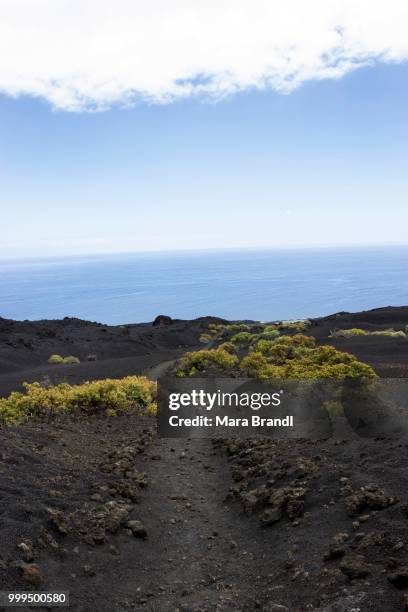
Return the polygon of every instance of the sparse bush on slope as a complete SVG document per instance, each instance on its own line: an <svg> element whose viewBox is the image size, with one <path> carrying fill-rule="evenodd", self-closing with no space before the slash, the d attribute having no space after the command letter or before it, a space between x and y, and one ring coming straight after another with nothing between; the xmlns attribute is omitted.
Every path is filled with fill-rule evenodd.
<svg viewBox="0 0 408 612"><path fill-rule="evenodd" d="M78 357L72 356L66 356L68 357L64 357L63 362L65 364L76 364L80 363L80 359Z"/></svg>
<svg viewBox="0 0 408 612"><path fill-rule="evenodd" d="M373 331L370 335L376 336L380 336L396 338L406 338L406 333L402 330L386 329L388 330Z"/></svg>
<svg viewBox="0 0 408 612"><path fill-rule="evenodd" d="M64 383L53 386L45 387L38 383L24 384L25 393L13 392L6 398L0 398L0 423L11 424L17 424L25 421L31 417L38 417L51 416L67 412L94 414L105 411L109 415L125 412L133 408L138 408L144 413L155 412L156 384L144 377L129 376L121 379L111 379L99 380L76 385L71 385Z"/></svg>
<svg viewBox="0 0 408 612"><path fill-rule="evenodd" d="M72 356L68 356L64 357L60 355L56 354L54 354L49 357L48 362L48 363L53 364L76 364L80 363L80 359L78 357Z"/></svg>
<svg viewBox="0 0 408 612"><path fill-rule="evenodd" d="M236 356L221 348L188 352L180 359L180 366L177 372L177 376L189 376L199 372L205 372L207 369L212 368L218 369L224 371L230 369L237 364L238 360Z"/></svg>
<svg viewBox="0 0 408 612"><path fill-rule="evenodd" d="M314 337L301 334L296 334L292 336L281 336L272 341L263 339L258 340L254 347L244 356L239 364L236 356L226 351L227 346L217 349L197 351L192 353L187 353L181 360L177 376L192 376L200 372L205 372L210 369L217 370L234 375L242 375L261 379L272 378L290 378L294 379L317 378L330 378L341 380L348 378L375 378L376 374L370 366L358 360L354 355L339 351L330 345L316 346L316 341Z"/></svg>
<svg viewBox="0 0 408 612"><path fill-rule="evenodd" d="M357 328L352 328L350 329L338 329L331 331L329 337L332 338L350 338L358 336L379 336L397 338L406 338L406 333L402 330L396 330L392 329L373 331L368 331Z"/></svg>
<svg viewBox="0 0 408 612"><path fill-rule="evenodd" d="M339 351L331 346L315 346L282 344L274 343L275 347L265 354L261 352L255 352L243 358L240 364L240 368L243 373L251 377L262 378L292 378L296 379L313 378L332 378L340 380L347 378L375 378L376 374L370 366L360 361L353 355Z"/></svg>
<svg viewBox="0 0 408 612"><path fill-rule="evenodd" d="M56 354L54 354L50 356L48 360L48 363L53 364L60 364L64 362L64 358L60 355Z"/></svg>

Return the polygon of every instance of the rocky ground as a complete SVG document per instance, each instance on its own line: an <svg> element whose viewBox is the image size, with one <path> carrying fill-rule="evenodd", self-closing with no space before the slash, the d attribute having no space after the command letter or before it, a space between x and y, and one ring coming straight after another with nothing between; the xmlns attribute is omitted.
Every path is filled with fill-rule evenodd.
<svg viewBox="0 0 408 612"><path fill-rule="evenodd" d="M76 612L158 611L388 612L408 610L408 440L330 440L322 441L225 440L214 443L209 440L157 440L154 419L135 414L113 418L66 418L0 430L0 589L65 590L70 592L71 609ZM99 378L109 367L108 361L126 359L129 369L143 342L150 343L141 359L150 355L152 378L164 373L177 351L196 346L203 322L176 322L172 339L171 326L139 326L148 329L134 335L133 344L126 342L130 354L114 357L107 351L97 362L85 362L72 376L82 380L88 363L97 369ZM383 375L396 373L402 377L408 362L408 341L381 338L381 345L363 345L361 339L346 342ZM408 309L396 309L393 323L387 310L313 321L312 333L325 342L331 327L391 326L408 322ZM3 381L22 382L30 369L30 363L5 371ZM44 356L52 352L63 353L64 345L42 347ZM80 332L71 319L70 337ZM31 368L49 368L39 359ZM22 331L9 332L14 344ZM2 344L2 356L6 362L9 354Z"/></svg>

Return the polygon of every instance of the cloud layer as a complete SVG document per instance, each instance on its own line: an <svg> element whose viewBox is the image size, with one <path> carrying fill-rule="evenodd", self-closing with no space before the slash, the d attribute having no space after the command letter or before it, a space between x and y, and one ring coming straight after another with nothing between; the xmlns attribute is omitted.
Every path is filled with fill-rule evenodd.
<svg viewBox="0 0 408 612"><path fill-rule="evenodd" d="M0 0L0 92L13 96L28 95L44 98L56 108L73 111L106 109L115 104L127 105L141 99L155 103L167 103L180 98L197 95L218 98L252 88L291 92L306 81L341 77L348 72L373 61L398 62L408 59L408 1L402 0Z"/></svg>

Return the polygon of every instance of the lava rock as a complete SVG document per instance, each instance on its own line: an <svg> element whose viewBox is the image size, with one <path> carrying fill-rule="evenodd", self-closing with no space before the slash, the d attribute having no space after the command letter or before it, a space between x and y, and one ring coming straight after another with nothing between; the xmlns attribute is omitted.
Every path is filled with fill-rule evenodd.
<svg viewBox="0 0 408 612"><path fill-rule="evenodd" d="M397 570L387 575L387 580L397 588L404 588L408 587L408 567L402 567Z"/></svg>
<svg viewBox="0 0 408 612"><path fill-rule="evenodd" d="M134 537L144 539L147 537L147 532L145 527L141 521L139 520L131 520L127 522L127 526L131 531Z"/></svg>

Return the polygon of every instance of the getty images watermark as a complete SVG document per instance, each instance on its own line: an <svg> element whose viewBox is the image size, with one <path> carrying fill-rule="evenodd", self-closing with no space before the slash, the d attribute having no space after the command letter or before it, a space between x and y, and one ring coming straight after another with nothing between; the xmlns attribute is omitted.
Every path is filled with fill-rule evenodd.
<svg viewBox="0 0 408 612"><path fill-rule="evenodd" d="M205 414L197 414L192 417L191 410L188 417L177 415L170 415L168 420L171 427L284 427L293 427L293 415L287 415L283 418L273 417L262 417L258 414L248 414L251 411L258 411L264 408L281 407L283 390L271 393L265 392L229 392L219 389L214 392L208 392L201 388L182 392L170 392L168 402L169 411L178 411L182 409L201 409L207 412L218 410L224 412L225 408L234 408L236 412L240 409L246 409L247 416L238 416L235 412L216 414L212 417Z"/></svg>
<svg viewBox="0 0 408 612"><path fill-rule="evenodd" d="M370 437L381 435L392 437L406 437L408 428L408 381L404 379L335 381L330 379L318 380L264 380L229 378L166 378L158 380L158 432L161 437L211 438L237 436L241 437L306 438L312 439Z"/></svg>

